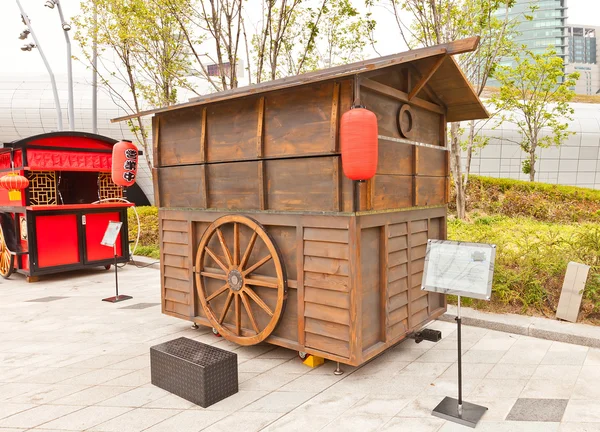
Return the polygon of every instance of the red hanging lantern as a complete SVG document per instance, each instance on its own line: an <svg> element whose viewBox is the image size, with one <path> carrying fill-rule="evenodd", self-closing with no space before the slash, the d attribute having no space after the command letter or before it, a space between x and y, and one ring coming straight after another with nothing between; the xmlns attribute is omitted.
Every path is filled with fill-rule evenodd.
<svg viewBox="0 0 600 432"><path fill-rule="evenodd" d="M376 173L378 160L378 132L377 119L375 114L367 109L358 107L350 110L342 115L340 126L340 136L343 170L345 175L352 180L367 180L373 177Z"/></svg>
<svg viewBox="0 0 600 432"><path fill-rule="evenodd" d="M111 173L112 181L119 186L128 187L134 185L137 173L138 157L138 149L130 140L121 140L113 146L112 157L112 168Z"/></svg>
<svg viewBox="0 0 600 432"><path fill-rule="evenodd" d="M29 180L25 177L15 172L12 172L0 177L0 188L5 189L9 191L9 199L12 201L16 201L21 200L21 190L26 189L29 185Z"/></svg>

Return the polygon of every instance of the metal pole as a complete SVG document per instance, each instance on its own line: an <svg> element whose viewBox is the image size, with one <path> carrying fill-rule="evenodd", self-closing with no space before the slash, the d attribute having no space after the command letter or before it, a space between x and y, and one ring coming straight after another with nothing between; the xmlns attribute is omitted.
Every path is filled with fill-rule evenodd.
<svg viewBox="0 0 600 432"><path fill-rule="evenodd" d="M92 46L92 67L93 71L92 80L92 86L93 90L92 99L92 132L96 134L98 133L97 118L97 4L94 0L94 32Z"/></svg>
<svg viewBox="0 0 600 432"><path fill-rule="evenodd" d="M457 323L457 334L458 356L458 414L462 415L463 410L462 389L462 361L461 338L461 298L459 294L457 305L457 315L456 319Z"/></svg>
<svg viewBox="0 0 600 432"><path fill-rule="evenodd" d="M63 31L65 37L67 48L67 63L68 85L68 107L69 127L70 131L75 129L74 124L74 105L73 88L72 65L72 61L71 46L70 39L68 33L64 26L66 22L64 18L60 2L59 0L55 0L55 3L58 9L59 14Z"/></svg>
<svg viewBox="0 0 600 432"><path fill-rule="evenodd" d="M114 249L114 260L115 274L116 298L117 302L119 300L118 285L118 271L117 260L117 256L116 241L113 247Z"/></svg>
<svg viewBox="0 0 600 432"><path fill-rule="evenodd" d="M44 54L40 44L33 30L31 23L22 6L21 5L19 0L15 0L20 10L22 18L28 28L30 33L41 56L47 70L49 74L53 90L53 92L57 114L57 126L59 131L63 129L62 116L61 108L55 79L54 75L46 58Z"/></svg>

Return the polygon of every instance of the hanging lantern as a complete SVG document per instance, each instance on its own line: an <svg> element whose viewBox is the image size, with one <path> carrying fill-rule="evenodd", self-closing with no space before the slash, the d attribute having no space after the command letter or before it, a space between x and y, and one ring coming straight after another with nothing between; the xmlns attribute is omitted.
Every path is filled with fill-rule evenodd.
<svg viewBox="0 0 600 432"><path fill-rule="evenodd" d="M21 190L26 189L29 185L29 180L25 177L15 172L12 172L0 177L0 188L8 190L9 200L14 201L21 201Z"/></svg>
<svg viewBox="0 0 600 432"><path fill-rule="evenodd" d="M364 108L358 107L350 110L342 115L340 126L340 138L343 170L345 174L349 179L363 181L372 178L376 172L378 160L378 128L376 115L372 112Z"/></svg>
<svg viewBox="0 0 600 432"><path fill-rule="evenodd" d="M121 140L113 146L112 157L112 164L111 177L113 182L119 186L128 187L134 185L137 173L138 157L138 149L130 140Z"/></svg>

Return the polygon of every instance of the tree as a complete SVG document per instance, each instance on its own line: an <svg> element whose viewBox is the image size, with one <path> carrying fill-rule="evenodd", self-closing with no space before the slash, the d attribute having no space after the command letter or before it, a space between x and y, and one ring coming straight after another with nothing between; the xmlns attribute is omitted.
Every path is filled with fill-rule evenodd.
<svg viewBox="0 0 600 432"><path fill-rule="evenodd" d="M76 30L75 38L81 46L85 62L92 66L91 41L97 38L99 66L97 71L101 84L117 104L129 114L136 114L149 107L167 106L177 102L177 87L190 87L185 78L189 65L186 58L184 39L179 29L179 23L157 1L131 0L96 0L92 2L81 2L81 15L74 19ZM147 164L151 171L152 165L148 129L140 117L129 122L130 128L143 148ZM128 92L123 92L122 85Z"/></svg>
<svg viewBox="0 0 600 432"><path fill-rule="evenodd" d="M553 145L560 146L569 135L575 133L569 131L567 120L572 120L573 109L569 104L576 93L569 88L574 87L579 76L577 72L566 75L563 70L563 60L556 55L556 51L550 48L541 54L536 54L523 47L523 56L514 56L515 67L499 67L494 76L501 85L499 93L492 96L491 102L503 113L501 120L508 120L516 124L521 137L520 148L530 156L522 164L523 173L529 174L530 181L534 181L536 172L536 152L538 148L546 148Z"/></svg>
<svg viewBox="0 0 600 432"><path fill-rule="evenodd" d="M458 56L458 62L474 89L477 95L481 96L489 78L501 58L511 54L514 48L512 37L515 31L516 21L508 16L508 12L516 0L389 0L402 38L410 48L436 45L475 35L480 35L480 44L475 51ZM463 132L460 123L451 123L449 130L449 136L451 156L451 168L456 195L457 218L464 219L466 211L466 189L469 177L471 156L474 150L487 145L487 138L479 136L476 132L481 126L477 121L470 121L466 141L462 139ZM407 26L401 18L401 11L408 12L413 19ZM467 154L467 163L463 169L461 158L463 149Z"/></svg>

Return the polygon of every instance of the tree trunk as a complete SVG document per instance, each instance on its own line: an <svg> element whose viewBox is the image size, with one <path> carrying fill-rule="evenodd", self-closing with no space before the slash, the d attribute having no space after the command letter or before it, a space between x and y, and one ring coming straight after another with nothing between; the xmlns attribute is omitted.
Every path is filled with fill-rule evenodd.
<svg viewBox="0 0 600 432"><path fill-rule="evenodd" d="M530 180L531 182L535 181L535 172L536 174L535 167L536 160L535 155L535 149L536 147L532 145L531 150L529 155L530 159L530 169L529 174Z"/></svg>
<svg viewBox="0 0 600 432"><path fill-rule="evenodd" d="M468 184L472 159L474 139L475 137L475 121L471 119L470 123L469 138L467 149L467 156L465 169L463 181L463 186L466 192Z"/></svg>
<svg viewBox="0 0 600 432"><path fill-rule="evenodd" d="M456 201L457 217L462 220L466 217L466 205L465 188L462 179L461 154L459 130L460 122L453 122L451 125L451 145L450 149L451 153L451 168L456 194Z"/></svg>

